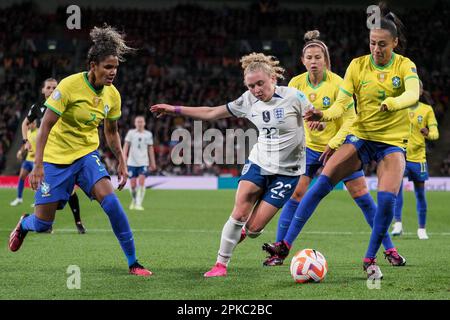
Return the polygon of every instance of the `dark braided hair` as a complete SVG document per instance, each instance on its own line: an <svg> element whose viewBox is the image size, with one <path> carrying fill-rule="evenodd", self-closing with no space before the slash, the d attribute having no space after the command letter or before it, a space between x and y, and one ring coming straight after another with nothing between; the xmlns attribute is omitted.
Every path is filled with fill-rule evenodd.
<svg viewBox="0 0 450 320"><path fill-rule="evenodd" d="M117 57L120 62L125 61L124 56L126 54L134 51L135 49L127 46L124 40L125 35L120 33L114 28L106 24L102 27L94 27L90 32L90 36L94 44L90 48L88 52L88 64L91 62L99 63L107 57L111 55Z"/></svg>

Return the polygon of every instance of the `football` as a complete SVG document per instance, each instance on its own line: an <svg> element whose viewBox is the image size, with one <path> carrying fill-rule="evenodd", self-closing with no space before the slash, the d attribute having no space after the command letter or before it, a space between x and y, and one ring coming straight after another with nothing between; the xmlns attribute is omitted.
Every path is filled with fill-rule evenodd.
<svg viewBox="0 0 450 320"><path fill-rule="evenodd" d="M296 283L315 282L319 282L323 280L327 273L328 267L327 262L325 258L319 251L312 249L303 249L295 254L291 261L290 270L291 274Z"/></svg>

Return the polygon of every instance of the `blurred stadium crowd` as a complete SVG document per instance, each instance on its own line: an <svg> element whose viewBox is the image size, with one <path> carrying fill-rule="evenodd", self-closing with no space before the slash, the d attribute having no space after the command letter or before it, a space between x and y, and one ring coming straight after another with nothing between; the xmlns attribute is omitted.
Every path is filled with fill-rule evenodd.
<svg viewBox="0 0 450 320"><path fill-rule="evenodd" d="M105 22L125 32L131 45L140 50L120 66L116 85L122 96L122 117L119 123L122 136L133 125L133 115L143 114L147 117L147 128L153 132L159 174L172 175L238 175L240 168L236 165L173 165L170 159L170 150L178 141L171 141L171 134L175 128L193 129L193 121L180 117L154 118L147 110L148 105L160 102L189 105L219 105L235 99L245 92L239 62L241 55L254 51L266 51L278 56L286 70L286 84L291 77L305 70L298 64L303 35L307 30L319 29L330 50L333 71L343 76L346 68L352 58L369 53L365 11L358 9L329 9L321 11L284 9L274 1L259 1L246 8L204 8L194 5L181 5L168 9L155 10L131 9L98 9L82 8L82 30L70 30L66 28L66 7L60 7L54 14L42 14L34 3L25 3L0 9L0 154L0 174L5 167L6 156L27 109L38 100L42 81L50 76L58 79L86 69L85 59L88 46L88 32L94 26ZM405 9L398 13L407 28L408 48L406 55L417 64L420 77L433 100L433 105L439 124L444 123L449 106L450 73L448 60L450 45L448 36L450 9L448 2L437 2L427 9ZM203 129L248 128L247 120L231 118L203 125ZM450 151L439 159L430 157L429 162L438 161L441 169L431 174L450 175ZM102 145L104 159L111 171L115 171L115 161L110 151ZM373 168L367 168L367 174L373 173Z"/></svg>

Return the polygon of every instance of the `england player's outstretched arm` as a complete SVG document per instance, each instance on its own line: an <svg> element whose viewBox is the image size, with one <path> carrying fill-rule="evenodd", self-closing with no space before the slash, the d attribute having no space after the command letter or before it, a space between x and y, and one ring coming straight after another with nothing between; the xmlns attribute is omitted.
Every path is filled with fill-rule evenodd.
<svg viewBox="0 0 450 320"><path fill-rule="evenodd" d="M119 184L118 189L122 190L126 183L128 178L128 175L126 163L123 151L121 145L121 141L120 136L118 132L118 127L117 120L113 120L105 119L104 122L104 132L107 143L113 153L118 160L118 166L117 171Z"/></svg>
<svg viewBox="0 0 450 320"><path fill-rule="evenodd" d="M214 120L230 117L232 116L225 105L218 106L214 107L205 107L207 106L197 107L175 106L164 104L157 104L150 107L151 113L157 113L157 117L163 116L165 114L178 114L190 117L195 119L211 121Z"/></svg>
<svg viewBox="0 0 450 320"><path fill-rule="evenodd" d="M34 167L29 177L31 186L33 190L36 190L44 179L43 160L43 155L45 146L50 132L53 127L59 119L59 115L52 110L51 109L47 109L42 120L41 124L36 140L36 145Z"/></svg>

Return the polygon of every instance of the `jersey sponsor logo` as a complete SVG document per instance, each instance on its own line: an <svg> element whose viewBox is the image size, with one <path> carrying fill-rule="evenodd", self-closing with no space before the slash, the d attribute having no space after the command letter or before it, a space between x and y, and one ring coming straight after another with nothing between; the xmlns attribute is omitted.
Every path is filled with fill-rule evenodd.
<svg viewBox="0 0 450 320"><path fill-rule="evenodd" d="M50 196L50 185L48 183L44 182L43 183L42 181L40 190L42 194L42 197L46 197Z"/></svg>
<svg viewBox="0 0 450 320"><path fill-rule="evenodd" d="M414 118L414 112L409 112L409 116L410 118Z"/></svg>
<svg viewBox="0 0 450 320"><path fill-rule="evenodd" d="M331 99L327 96L324 97L322 103L323 101L323 106L325 107L329 107L331 103Z"/></svg>
<svg viewBox="0 0 450 320"><path fill-rule="evenodd" d="M353 135L351 135L349 139L351 142L356 142L360 139L359 138Z"/></svg>
<svg viewBox="0 0 450 320"><path fill-rule="evenodd" d="M267 123L268 122L269 122L271 118L270 115L270 111L266 111L268 110L264 111L263 111L262 115L263 117L263 121Z"/></svg>
<svg viewBox="0 0 450 320"><path fill-rule="evenodd" d="M104 108L105 117L107 117L108 113L110 109L108 105L105 105Z"/></svg>
<svg viewBox="0 0 450 320"><path fill-rule="evenodd" d="M284 110L284 108L277 108L275 109L274 110L274 115L277 120L279 120L284 119L285 115Z"/></svg>
<svg viewBox="0 0 450 320"><path fill-rule="evenodd" d="M400 88L401 86L401 80L398 76L394 76L392 79L392 83L394 88Z"/></svg>
<svg viewBox="0 0 450 320"><path fill-rule="evenodd" d="M378 81L383 82L386 80L386 75L388 74L384 73L378 73L377 76Z"/></svg>
<svg viewBox="0 0 450 320"><path fill-rule="evenodd" d="M365 86L372 81L369 80L367 81L361 81L361 86Z"/></svg>
<svg viewBox="0 0 450 320"><path fill-rule="evenodd" d="M256 117L257 115L258 114L253 114L252 112L251 117Z"/></svg>
<svg viewBox="0 0 450 320"><path fill-rule="evenodd" d="M316 100L317 96L315 93L311 93L310 92L309 97L310 102L314 102Z"/></svg>
<svg viewBox="0 0 450 320"><path fill-rule="evenodd" d="M414 73L417 73L417 69L415 67L411 67L411 71Z"/></svg>
<svg viewBox="0 0 450 320"><path fill-rule="evenodd" d="M57 101L61 99L62 96L60 91L56 89L55 89L52 95L52 98Z"/></svg>
<svg viewBox="0 0 450 320"><path fill-rule="evenodd" d="M46 108L45 107L41 107L40 110L42 114L44 112Z"/></svg>

